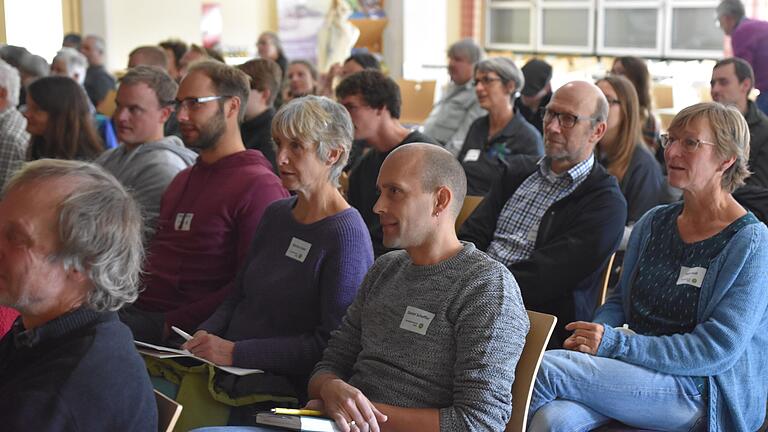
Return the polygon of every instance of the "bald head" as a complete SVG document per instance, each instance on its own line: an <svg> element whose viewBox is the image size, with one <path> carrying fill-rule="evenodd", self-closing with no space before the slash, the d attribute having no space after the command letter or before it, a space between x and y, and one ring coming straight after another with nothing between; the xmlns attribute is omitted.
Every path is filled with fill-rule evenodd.
<svg viewBox="0 0 768 432"><path fill-rule="evenodd" d="M443 186L451 190L452 200L450 207L450 212L454 219L459 215L466 194L467 184L465 173L460 163L449 151L440 146L424 143L412 143L398 147L388 155L386 162L393 163L414 165L408 171L412 173L420 173L421 179L421 184L423 191L434 191Z"/></svg>
<svg viewBox="0 0 768 432"><path fill-rule="evenodd" d="M570 100L580 102L573 108L582 115L586 112L593 119L591 124L594 124L607 121L609 106L607 100L601 90L595 84L584 81L573 81L564 85L555 92L554 98L559 94L563 97L568 96Z"/></svg>

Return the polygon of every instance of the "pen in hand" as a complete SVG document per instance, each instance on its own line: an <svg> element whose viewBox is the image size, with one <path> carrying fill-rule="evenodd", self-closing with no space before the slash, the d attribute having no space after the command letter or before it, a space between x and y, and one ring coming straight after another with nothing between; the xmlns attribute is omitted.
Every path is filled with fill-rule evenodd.
<svg viewBox="0 0 768 432"><path fill-rule="evenodd" d="M187 341L191 340L193 337L189 334L175 326L171 326L171 329Z"/></svg>

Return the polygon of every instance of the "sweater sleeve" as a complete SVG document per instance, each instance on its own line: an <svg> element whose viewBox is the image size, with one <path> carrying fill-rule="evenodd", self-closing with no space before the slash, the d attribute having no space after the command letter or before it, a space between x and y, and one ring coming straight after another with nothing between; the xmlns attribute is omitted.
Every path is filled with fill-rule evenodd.
<svg viewBox="0 0 768 432"><path fill-rule="evenodd" d="M768 274L764 271L768 264L768 230L761 224L752 224L737 233L718 259L714 260L708 271L715 272L719 263L717 274L706 274L704 282L715 287L707 292L703 291L701 301L706 302L704 318L690 333L659 336L627 335L607 327L598 351L599 356L614 358L664 373L688 376L713 376L730 369L752 341L752 336L762 324L762 316L768 304L764 289L768 284Z"/></svg>
<svg viewBox="0 0 768 432"><path fill-rule="evenodd" d="M262 368L279 373L308 374L320 358L332 331L338 328L347 309L354 299L361 282L373 261L373 254L370 238L359 216L355 220L356 224L340 223L340 231L334 231L334 235L339 237L338 241L327 253L318 269L317 286L316 290L320 293L320 321L313 332L296 335L244 340L235 343L234 358L234 366Z"/></svg>
<svg viewBox="0 0 768 432"><path fill-rule="evenodd" d="M367 294L376 278L375 266L366 275L354 300L347 310L338 329L332 332L327 347L323 353L322 360L317 363L312 373L314 375L321 373L332 373L346 382L353 374L353 367L357 359L358 354L362 351L362 330L361 326L362 316L365 306ZM376 261L387 260L385 256Z"/></svg>
<svg viewBox="0 0 768 432"><path fill-rule="evenodd" d="M522 351L529 328L529 322L517 284L508 270L498 265L486 274L484 278L478 279L474 287L468 287L466 292L471 294L465 297L455 321L456 359L454 366L453 405L440 409L440 430L445 431L474 431L503 430L510 416L511 389L513 384L515 367Z"/></svg>

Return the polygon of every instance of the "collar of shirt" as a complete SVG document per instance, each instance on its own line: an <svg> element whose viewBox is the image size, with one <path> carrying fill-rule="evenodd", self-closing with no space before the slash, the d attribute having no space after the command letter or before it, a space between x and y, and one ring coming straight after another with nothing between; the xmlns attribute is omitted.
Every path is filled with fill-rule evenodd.
<svg viewBox="0 0 768 432"><path fill-rule="evenodd" d="M551 183L557 182L562 179L566 179L570 183L580 183L587 177L593 166L594 162L594 154L591 154L588 158L581 162L580 162L564 173L556 174L551 169L551 158L545 156L539 163L539 172L545 179Z"/></svg>
<svg viewBox="0 0 768 432"><path fill-rule="evenodd" d="M18 317L11 328L10 332L12 333L15 346L18 348L26 347L31 348L44 341L60 337L69 332L77 329L89 324L99 318L99 313L86 307L79 307L79 308L60 316L38 327L28 330L24 328L22 318Z"/></svg>

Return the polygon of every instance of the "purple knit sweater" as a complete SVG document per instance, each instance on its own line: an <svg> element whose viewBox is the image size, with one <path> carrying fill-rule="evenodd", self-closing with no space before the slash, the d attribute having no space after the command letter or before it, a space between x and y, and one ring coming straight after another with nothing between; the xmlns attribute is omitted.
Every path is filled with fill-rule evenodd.
<svg viewBox="0 0 768 432"><path fill-rule="evenodd" d="M266 211L255 235L249 255L238 276L234 293L199 328L235 342L233 366L257 368L280 374L307 375L320 359L331 332L337 328L373 260L371 241L367 229L357 209L351 208L311 224L302 224L293 219L292 210L297 200L293 197L273 203ZM302 260L307 243L311 245Z"/></svg>

